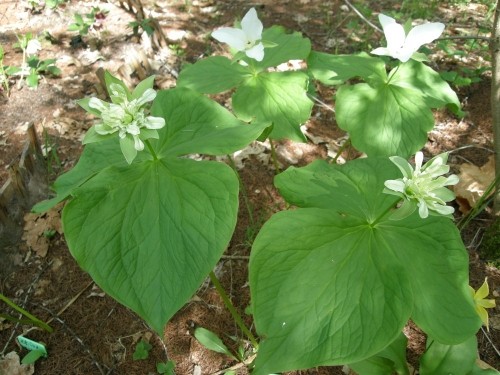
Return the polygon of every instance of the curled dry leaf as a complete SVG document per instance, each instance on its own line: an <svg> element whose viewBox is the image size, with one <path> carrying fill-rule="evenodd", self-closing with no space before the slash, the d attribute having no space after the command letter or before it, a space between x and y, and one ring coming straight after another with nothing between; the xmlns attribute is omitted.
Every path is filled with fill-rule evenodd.
<svg viewBox="0 0 500 375"><path fill-rule="evenodd" d="M28 213L24 217L25 224L24 227L24 232L22 238L26 243L29 249L33 250L39 257L45 257L49 248L50 238L56 233L61 234L63 233L60 220L60 210L62 206L58 205L48 212L41 214Z"/></svg>
<svg viewBox="0 0 500 375"><path fill-rule="evenodd" d="M495 177L495 168L493 156L490 156L487 163L480 167L467 163L462 164L459 168L460 172L458 175L460 180L459 183L454 186L454 191L456 195L456 199L459 206L460 211L465 214L469 212L477 203Z"/></svg>
<svg viewBox="0 0 500 375"><path fill-rule="evenodd" d="M34 374L34 364L26 365L21 365L19 356L15 351L6 354L4 358L0 359L0 374L19 375L30 375Z"/></svg>

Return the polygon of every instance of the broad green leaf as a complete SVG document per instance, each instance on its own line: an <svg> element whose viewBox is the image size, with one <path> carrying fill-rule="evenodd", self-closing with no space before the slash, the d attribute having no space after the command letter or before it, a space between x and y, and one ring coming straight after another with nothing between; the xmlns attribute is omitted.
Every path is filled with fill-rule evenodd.
<svg viewBox="0 0 500 375"><path fill-rule="evenodd" d="M211 94L223 92L231 89L239 85L243 80L251 75L250 69L221 56L213 56L199 61L192 65L188 66L182 70L177 81L177 86L189 88L202 93Z"/></svg>
<svg viewBox="0 0 500 375"><path fill-rule="evenodd" d="M82 268L87 271L101 288L118 301L135 311L160 334L165 324L182 305L188 301L219 259L228 244L235 226L238 201L238 181L233 171L225 164L214 162L197 162L190 159L164 158L156 161L145 161L127 166L107 168L73 192L74 198L64 207L62 220L69 249Z"/></svg>
<svg viewBox="0 0 500 375"><path fill-rule="evenodd" d="M33 212L40 213L48 210L64 200L70 195L73 190L81 185L94 176L100 171L110 166L123 166L127 165L119 146L118 137L102 142L88 144L85 148L78 162L75 167L66 173L58 177L52 187L56 194L54 198L46 200L36 204L32 209ZM139 157L147 158L149 155L145 153L141 153Z"/></svg>
<svg viewBox="0 0 500 375"><path fill-rule="evenodd" d="M420 367L419 371L421 375L439 375L443 374L464 375L469 375L473 370L477 356L477 340L475 335L473 335L463 342L457 345L448 345L442 344L435 340L429 337L427 340L427 347L426 351L420 360Z"/></svg>
<svg viewBox="0 0 500 375"><path fill-rule="evenodd" d="M456 94L445 80L443 80L439 73L435 71L431 68L424 64L410 59L407 63L400 65L391 80L391 84L414 91L416 95L422 96L427 106L431 108L439 108L448 105L453 112L458 115L462 114L460 109L461 105Z"/></svg>
<svg viewBox="0 0 500 375"><path fill-rule="evenodd" d="M359 375L383 375L392 374L395 372L399 375L408 375L409 371L406 360L406 351L407 339L403 333L400 333L396 340L374 356L360 362L349 364L349 367Z"/></svg>
<svg viewBox="0 0 500 375"><path fill-rule="evenodd" d="M32 71L26 78L26 82L28 86L32 88L36 88L38 87L39 79L39 75L34 71Z"/></svg>
<svg viewBox="0 0 500 375"><path fill-rule="evenodd" d="M427 139L427 132L434 127L434 119L432 113L423 99L415 91L392 85L385 84L372 87L365 83L340 87L337 93L336 118L340 128L350 133L352 143L357 149L366 153L370 156L387 156L398 155L406 158L422 148Z"/></svg>
<svg viewBox="0 0 500 375"><path fill-rule="evenodd" d="M249 269L252 302L257 332L264 338L260 345L255 370L256 375L328 365L334 365L361 361L380 352L398 336L408 319L412 319L428 334L446 343L459 343L477 331L481 323L475 312L468 288L468 257L458 231L450 220L442 217L430 217L424 220L415 214L396 222L388 218L395 201L393 196L382 194L385 180L396 178L400 173L388 159L369 158L358 160L339 166L318 162L304 168L287 170L275 179L281 194L300 208L275 214L262 228L253 245Z"/></svg>
<svg viewBox="0 0 500 375"><path fill-rule="evenodd" d="M309 119L313 103L307 96L308 76L302 72L294 72L283 72L261 73L246 80L237 90L233 96L233 106L235 114L245 121L251 121L254 117L257 121L273 123L274 127L269 137L273 139L288 139L302 142L306 140L300 129L301 125Z"/></svg>
<svg viewBox="0 0 500 375"><path fill-rule="evenodd" d="M202 327L199 327L195 329L194 335L197 340L204 346L208 349L219 353L224 354L232 358L236 358L234 356L217 335L213 332Z"/></svg>
<svg viewBox="0 0 500 375"><path fill-rule="evenodd" d="M174 89L159 92L153 104L152 111L154 116L160 116L166 118L166 126L158 131L161 141L151 140L159 155L168 156L179 156L191 153L222 154L233 152L244 147L262 133L268 124L258 123L247 125L238 120L224 108L216 103L189 89ZM53 185L53 189L57 195L52 199L41 202L33 207L33 212L44 212L68 197L74 189L81 185L105 168L113 165L122 166L127 165L118 142L116 133L112 139L96 143L88 144L85 148L79 161L73 169L59 177ZM146 150L138 153L137 157L134 162L153 159Z"/></svg>
<svg viewBox="0 0 500 375"><path fill-rule="evenodd" d="M179 88L166 91L159 91L151 110L153 115L165 118L166 126L159 130L160 140L151 142L155 147L159 155L166 156L178 156L193 153L200 153L214 155L220 155L230 153L243 148L258 137L270 124L262 122L258 123L246 124L237 119L227 110L215 102L192 90L184 88Z"/></svg>
<svg viewBox="0 0 500 375"><path fill-rule="evenodd" d="M305 60L311 51L311 43L309 39L303 37L299 32L287 33L282 26L274 26L263 31L262 40L265 42L271 42L274 47L265 48L264 58L261 62L249 61L255 68L262 71L269 67L274 67L291 60Z"/></svg>
<svg viewBox="0 0 500 375"><path fill-rule="evenodd" d="M362 77L368 83L386 82L387 77L384 60L364 54L352 55L334 55L313 51L307 60L309 71L313 74L314 78L327 85L335 85L340 84L349 79Z"/></svg>

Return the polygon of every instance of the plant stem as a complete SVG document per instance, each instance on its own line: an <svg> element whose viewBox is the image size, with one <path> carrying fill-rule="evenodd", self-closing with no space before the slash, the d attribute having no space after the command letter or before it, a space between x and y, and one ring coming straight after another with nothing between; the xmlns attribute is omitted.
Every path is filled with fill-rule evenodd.
<svg viewBox="0 0 500 375"><path fill-rule="evenodd" d="M335 156L330 163L332 164L336 164L337 160L340 156L341 154L351 142L351 141L349 137L340 147Z"/></svg>
<svg viewBox="0 0 500 375"><path fill-rule="evenodd" d="M238 171L234 162L234 161L230 155L227 155L227 156L229 160L229 164L236 174L238 179L242 196L244 202L248 213L250 224L253 228L255 225L255 221L252 207L248 198L248 193L245 185Z"/></svg>
<svg viewBox="0 0 500 375"><path fill-rule="evenodd" d="M221 297L227 309L228 309L236 323L242 331L248 338L256 350L258 347L258 343L255 337L249 329L247 328L238 312L236 310L234 306L225 292L220 282L212 270L209 275L209 276L217 291Z"/></svg>
<svg viewBox="0 0 500 375"><path fill-rule="evenodd" d="M395 206L396 205L391 205L383 212L370 224L372 227L374 226L386 216ZM399 203L399 202L400 201L396 202Z"/></svg>
<svg viewBox="0 0 500 375"><path fill-rule="evenodd" d="M157 154L156 153L150 143L149 140L144 140L144 142L148 148L149 151L153 157L153 158L155 161L158 160Z"/></svg>
<svg viewBox="0 0 500 375"><path fill-rule="evenodd" d="M389 77L387 83L385 84L389 85L389 84L393 78L396 74L402 64L400 63Z"/></svg>
<svg viewBox="0 0 500 375"><path fill-rule="evenodd" d="M28 318L32 323L33 324L38 326L44 329L49 332L53 332L53 329L47 324L37 318L24 309L17 305L8 298L2 294L0 292L0 300L4 301L9 306Z"/></svg>
<svg viewBox="0 0 500 375"><path fill-rule="evenodd" d="M275 147L272 141L273 140L269 138L269 142L271 147L271 155L274 167L275 167L276 173L277 174L279 174L281 172L277 158Z"/></svg>

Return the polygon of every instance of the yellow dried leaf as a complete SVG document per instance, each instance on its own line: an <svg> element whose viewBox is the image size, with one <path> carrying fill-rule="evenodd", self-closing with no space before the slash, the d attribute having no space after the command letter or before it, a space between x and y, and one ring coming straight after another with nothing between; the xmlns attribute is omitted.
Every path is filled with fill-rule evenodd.
<svg viewBox="0 0 500 375"><path fill-rule="evenodd" d="M454 191L457 198L457 201L460 207L460 211L466 214L474 207L490 184L494 181L495 175L495 168L493 156L490 156L487 163L480 167L467 163L462 164L459 168L461 172L458 174L460 181L454 187Z"/></svg>

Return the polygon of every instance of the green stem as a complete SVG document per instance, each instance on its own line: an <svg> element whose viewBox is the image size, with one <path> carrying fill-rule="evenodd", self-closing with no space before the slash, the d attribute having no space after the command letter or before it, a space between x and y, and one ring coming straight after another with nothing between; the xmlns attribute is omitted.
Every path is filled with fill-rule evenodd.
<svg viewBox="0 0 500 375"><path fill-rule="evenodd" d="M393 78L396 74L402 64L400 63L396 68L392 74L390 75L386 84L389 85L389 84Z"/></svg>
<svg viewBox="0 0 500 375"><path fill-rule="evenodd" d="M351 142L350 138L348 138L341 146L338 151L337 153L330 163L332 164L336 164L337 160L340 156L342 153Z"/></svg>
<svg viewBox="0 0 500 375"><path fill-rule="evenodd" d="M396 205L391 205L376 218L371 224L371 226L374 226L386 216L395 206ZM395 204L397 205L400 201L399 201Z"/></svg>
<svg viewBox="0 0 500 375"><path fill-rule="evenodd" d="M4 301L4 302L12 308L28 318L31 322L31 323L40 327L44 329L49 332L53 332L53 329L47 324L37 318L31 314L27 311L17 305L8 298L2 294L0 292L0 300Z"/></svg>
<svg viewBox="0 0 500 375"><path fill-rule="evenodd" d="M253 228L255 225L255 221L254 217L253 210L248 197L248 193L245 185L238 171L234 162L234 161L230 155L227 155L227 156L229 160L229 164L236 174L239 182L241 194L247 210L249 218L250 224Z"/></svg>
<svg viewBox="0 0 500 375"><path fill-rule="evenodd" d="M258 347L258 343L255 337L249 329L247 328L238 312L236 310L234 306L225 292L220 282L212 270L209 275L209 276L217 291L221 297L227 309L228 309L236 323L242 331L248 338L256 350Z"/></svg>
<svg viewBox="0 0 500 375"><path fill-rule="evenodd" d="M274 144L273 145L272 139L269 138L269 142L271 147L271 153L273 164L275 168L276 172L276 174L279 174L281 172L277 158L277 156Z"/></svg>
<svg viewBox="0 0 500 375"><path fill-rule="evenodd" d="M153 157L153 158L155 161L158 160L157 154L156 153L150 143L149 140L144 140L144 142L148 148L149 151Z"/></svg>

